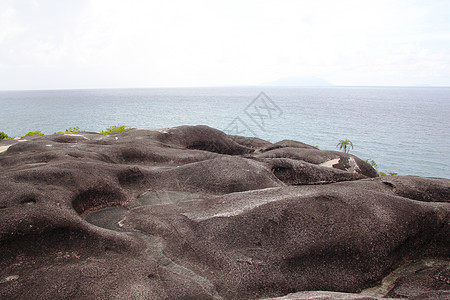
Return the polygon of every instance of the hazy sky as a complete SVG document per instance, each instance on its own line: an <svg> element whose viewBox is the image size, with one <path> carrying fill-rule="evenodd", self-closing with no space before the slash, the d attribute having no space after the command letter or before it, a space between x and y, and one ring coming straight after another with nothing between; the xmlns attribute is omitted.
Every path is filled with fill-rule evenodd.
<svg viewBox="0 0 450 300"><path fill-rule="evenodd" d="M108 0L0 0L0 90L80 88L252 85L292 76L314 76L326 79L337 85L450 85L450 1L376 0L367 1L273 0L194 0L190 1Z"/></svg>

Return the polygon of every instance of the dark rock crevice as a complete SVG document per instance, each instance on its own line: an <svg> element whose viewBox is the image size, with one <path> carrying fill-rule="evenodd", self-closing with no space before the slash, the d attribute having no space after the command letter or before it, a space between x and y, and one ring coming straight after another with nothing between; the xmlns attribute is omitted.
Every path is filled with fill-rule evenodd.
<svg viewBox="0 0 450 300"><path fill-rule="evenodd" d="M120 191L115 188L106 186L107 187L96 187L80 191L74 198L72 202L73 207L78 214L82 215L87 212L111 206L114 206L124 204L126 201L126 196Z"/></svg>

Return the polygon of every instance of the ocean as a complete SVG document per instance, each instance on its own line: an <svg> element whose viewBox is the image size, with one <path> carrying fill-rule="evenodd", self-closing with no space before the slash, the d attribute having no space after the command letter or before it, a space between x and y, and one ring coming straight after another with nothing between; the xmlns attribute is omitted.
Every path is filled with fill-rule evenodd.
<svg viewBox="0 0 450 300"><path fill-rule="evenodd" d="M11 136L20 136L30 131L42 130L46 135L77 126L82 130L98 132L112 125L123 125L139 128L163 128L184 125L204 124L230 133L257 137L274 142L285 139L293 139L329 150L337 150L336 145L340 139L350 139L355 147L349 152L363 159L373 159L377 164L380 171L395 172L401 175L411 175L450 178L450 88L426 87L341 87L301 88L256 86L251 87L122 89L17 91L0 91L0 130Z"/></svg>

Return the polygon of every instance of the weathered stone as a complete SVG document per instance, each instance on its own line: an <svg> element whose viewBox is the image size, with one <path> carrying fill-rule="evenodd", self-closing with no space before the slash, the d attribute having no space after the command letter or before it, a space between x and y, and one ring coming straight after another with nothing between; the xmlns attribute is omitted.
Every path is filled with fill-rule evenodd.
<svg viewBox="0 0 450 300"><path fill-rule="evenodd" d="M63 134L0 142L0 254L0 299L40 299L63 298L92 299L249 299L273 297L306 297L372 299L362 295L350 294L378 284L389 273L406 262L427 258L438 258L447 263L449 258L450 180L414 177L379 177L371 166L354 156L333 151L325 151L294 141L284 141L274 144L255 138L232 136L206 126L183 126L159 130L135 129L107 136L93 133ZM423 270L412 277L399 278L388 294L401 297L406 285L414 287L408 296L424 299L446 295L448 272L444 269ZM325 290L348 293L305 292Z"/></svg>

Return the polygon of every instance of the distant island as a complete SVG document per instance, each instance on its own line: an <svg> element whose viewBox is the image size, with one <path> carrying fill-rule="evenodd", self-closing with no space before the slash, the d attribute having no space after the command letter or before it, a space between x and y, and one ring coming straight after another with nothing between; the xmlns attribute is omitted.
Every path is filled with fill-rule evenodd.
<svg viewBox="0 0 450 300"><path fill-rule="evenodd" d="M265 82L260 85L267 86L280 86L287 87L285 86L298 87L317 87L330 86L334 86L332 83L322 78L316 77L286 77L273 81Z"/></svg>

